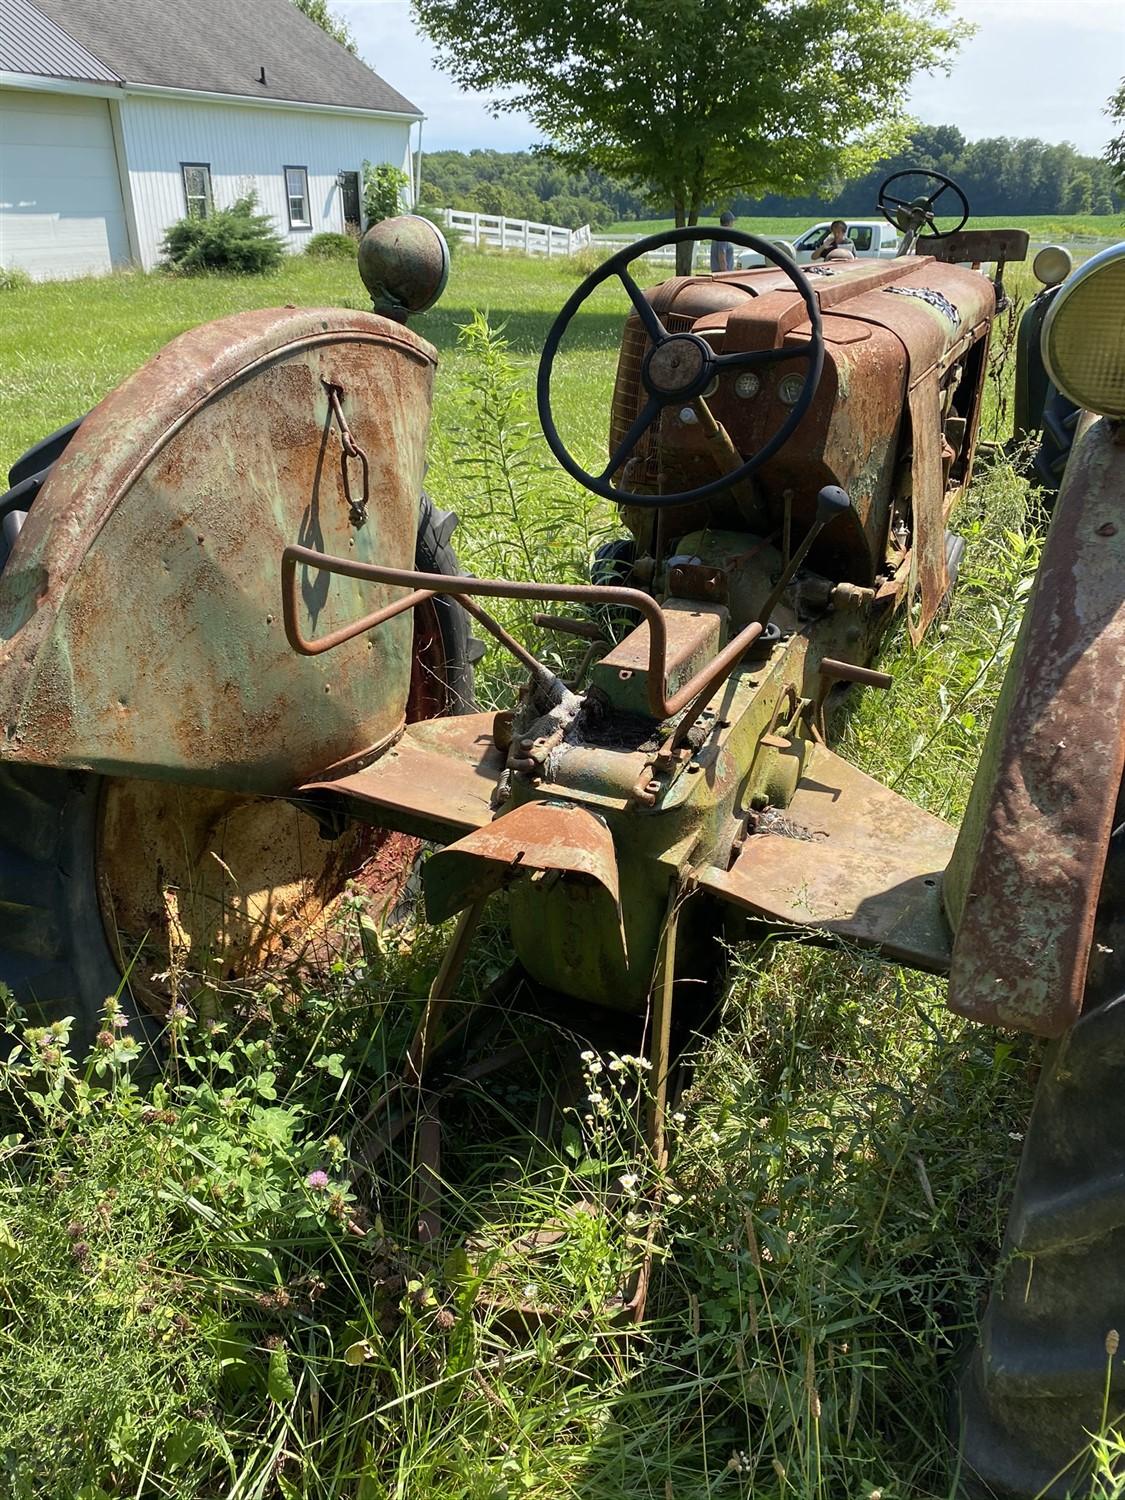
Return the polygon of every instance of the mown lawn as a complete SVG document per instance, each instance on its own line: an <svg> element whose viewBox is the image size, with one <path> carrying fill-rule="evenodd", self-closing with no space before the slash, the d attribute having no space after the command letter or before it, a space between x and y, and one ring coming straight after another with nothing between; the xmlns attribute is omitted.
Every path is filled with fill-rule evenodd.
<svg viewBox="0 0 1125 1500"><path fill-rule="evenodd" d="M324 977L297 988L269 980L217 998L184 974L164 1081L140 1078L109 1011L99 1054L73 1059L61 1034L0 1065L0 1493L21 1500L517 1500L702 1500L752 1494L767 1500L941 1500L955 1485L947 1418L952 1378L973 1334L1003 1229L1004 1208L1032 1088L1035 1048L946 1014L941 983L852 954L744 945L733 949L722 1016L675 1122L676 1149L665 1177L638 1156L630 1109L645 1080L634 1060L590 1057L587 1093L556 1144L529 1136L525 1123L539 1086L534 1063L498 1092L479 1087L449 1107L445 1236L426 1250L409 1237L411 1162L373 1157L371 1113L439 961L442 933L374 930L358 903L341 916L346 942ZM552 314L577 282L573 265L459 254L446 300L417 324L443 353L428 487L462 514L461 559L478 571L577 577L612 517L549 466L527 396L535 357ZM999 460L983 472L960 523L969 540L958 596L919 652L894 636L883 657L895 687L862 699L839 729L845 754L938 813L959 818L1036 556L1039 517L1023 483ZM269 280L122 278L13 292L1 302L0 462L87 406L170 336L206 317L282 301L362 306L353 269L292 261ZM621 307L604 292L584 316L561 368L563 412L581 452L592 458L604 441ZM603 1305L644 1228L643 1196L661 1186L660 1257L647 1326L627 1339L608 1322ZM554 1324L516 1339L481 1285L498 1264L507 1279L558 1309ZM502 912L476 945L462 995L480 994L508 962ZM566 1225L563 1247L550 1262L520 1242L521 1231L547 1222ZM505 675L490 657L480 677L485 696L501 693ZM604 1206L612 1228L574 1205ZM624 1199L611 1185L631 1167Z"/></svg>
<svg viewBox="0 0 1125 1500"><path fill-rule="evenodd" d="M0 471L35 440L84 412L173 336L202 322L246 309L290 304L365 308L371 306L353 263L312 260L298 256L288 258L276 274L257 277L179 277L125 273L104 278L44 284L0 294ZM459 364L458 329L480 308L495 326L503 324L520 365L537 357L551 320L583 275L571 260L540 260L461 252L455 256L449 285L439 305L412 323L443 355L435 424L442 426L442 398L452 387ZM559 408L575 419L576 431L596 427L596 403L604 401L601 382L611 374L625 298L607 288L596 293L560 364Z"/></svg>

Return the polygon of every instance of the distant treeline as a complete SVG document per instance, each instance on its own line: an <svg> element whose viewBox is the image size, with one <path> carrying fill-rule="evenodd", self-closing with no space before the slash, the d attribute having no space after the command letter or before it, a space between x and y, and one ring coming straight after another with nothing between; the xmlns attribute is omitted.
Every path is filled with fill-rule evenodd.
<svg viewBox="0 0 1125 1500"><path fill-rule="evenodd" d="M734 197L729 203L708 205L704 218L727 206L739 215L787 216L836 212L858 217L873 212L879 182L890 173L910 167L935 168L956 179L966 192L975 215L1108 214L1120 210L1125 202L1107 161L1082 155L1068 144L1051 145L1037 139L988 138L968 143L955 126L916 126L907 149L857 179L831 184L805 196ZM587 222L596 229L620 220L672 217L671 205L652 201L640 190L592 171L572 173L552 162L549 156L525 152L426 152L422 165L423 200L428 205L545 221L574 229Z"/></svg>

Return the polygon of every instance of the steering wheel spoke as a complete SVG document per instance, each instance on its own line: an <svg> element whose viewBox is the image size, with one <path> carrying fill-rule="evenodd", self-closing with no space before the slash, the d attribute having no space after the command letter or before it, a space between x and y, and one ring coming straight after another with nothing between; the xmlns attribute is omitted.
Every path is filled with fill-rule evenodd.
<svg viewBox="0 0 1125 1500"><path fill-rule="evenodd" d="M799 345L793 346L784 345L777 348L747 351L715 356L713 362L715 367L720 370L752 368L756 366L766 366L792 359L809 359L815 355L815 341L811 339Z"/></svg>
<svg viewBox="0 0 1125 1500"><path fill-rule="evenodd" d="M645 406L631 425L616 448L607 466L598 477L603 482L608 483L632 454L641 438L649 429L658 417L664 404L655 397L650 397Z"/></svg>
<svg viewBox="0 0 1125 1500"><path fill-rule="evenodd" d="M627 268L623 267L617 271L617 275L650 338L655 343L668 337L668 333L656 312Z"/></svg>

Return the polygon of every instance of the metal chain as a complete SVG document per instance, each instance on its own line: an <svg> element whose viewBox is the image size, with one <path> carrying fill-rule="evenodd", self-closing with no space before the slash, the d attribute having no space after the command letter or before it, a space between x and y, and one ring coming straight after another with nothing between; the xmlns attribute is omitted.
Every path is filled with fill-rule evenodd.
<svg viewBox="0 0 1125 1500"><path fill-rule="evenodd" d="M339 429L341 442L341 474L344 493L352 524L358 528L366 524L369 495L369 463L365 452L354 440L342 409L343 386L322 379L327 393L331 412ZM349 470L349 459L357 459L361 465L362 479L362 496L357 500L352 494Z"/></svg>

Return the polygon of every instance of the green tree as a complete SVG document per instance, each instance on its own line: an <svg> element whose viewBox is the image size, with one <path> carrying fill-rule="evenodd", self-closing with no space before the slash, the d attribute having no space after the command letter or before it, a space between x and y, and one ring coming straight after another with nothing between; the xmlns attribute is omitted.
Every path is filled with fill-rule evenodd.
<svg viewBox="0 0 1125 1500"><path fill-rule="evenodd" d="M918 71L947 68L967 27L949 19L950 0L742 0L617 0L611 4L559 4L557 0L414 0L415 19L438 48L438 60L464 88L490 92L493 112L526 111L562 164L643 183L654 201L671 204L678 225L695 225L703 207L737 193L792 192L814 188L834 172L858 173L902 139L907 86ZM680 268L686 268L691 250L681 246Z"/></svg>
<svg viewBox="0 0 1125 1500"><path fill-rule="evenodd" d="M1119 133L1107 144L1105 155L1120 186L1125 190L1125 79L1123 77L1117 90L1107 103L1106 112L1119 129Z"/></svg>
<svg viewBox="0 0 1125 1500"><path fill-rule="evenodd" d="M330 9L326 0L292 0L298 9L332 38L354 55L357 51L356 44L347 23Z"/></svg>
<svg viewBox="0 0 1125 1500"><path fill-rule="evenodd" d="M403 197L411 181L405 171L388 162L374 165L366 159L363 163L363 182L364 210L368 223L379 222L402 212Z"/></svg>
<svg viewBox="0 0 1125 1500"><path fill-rule="evenodd" d="M1064 212L1071 214L1085 214L1091 211L1093 191L1093 184L1089 173L1080 172L1073 177L1067 187L1064 199Z"/></svg>

